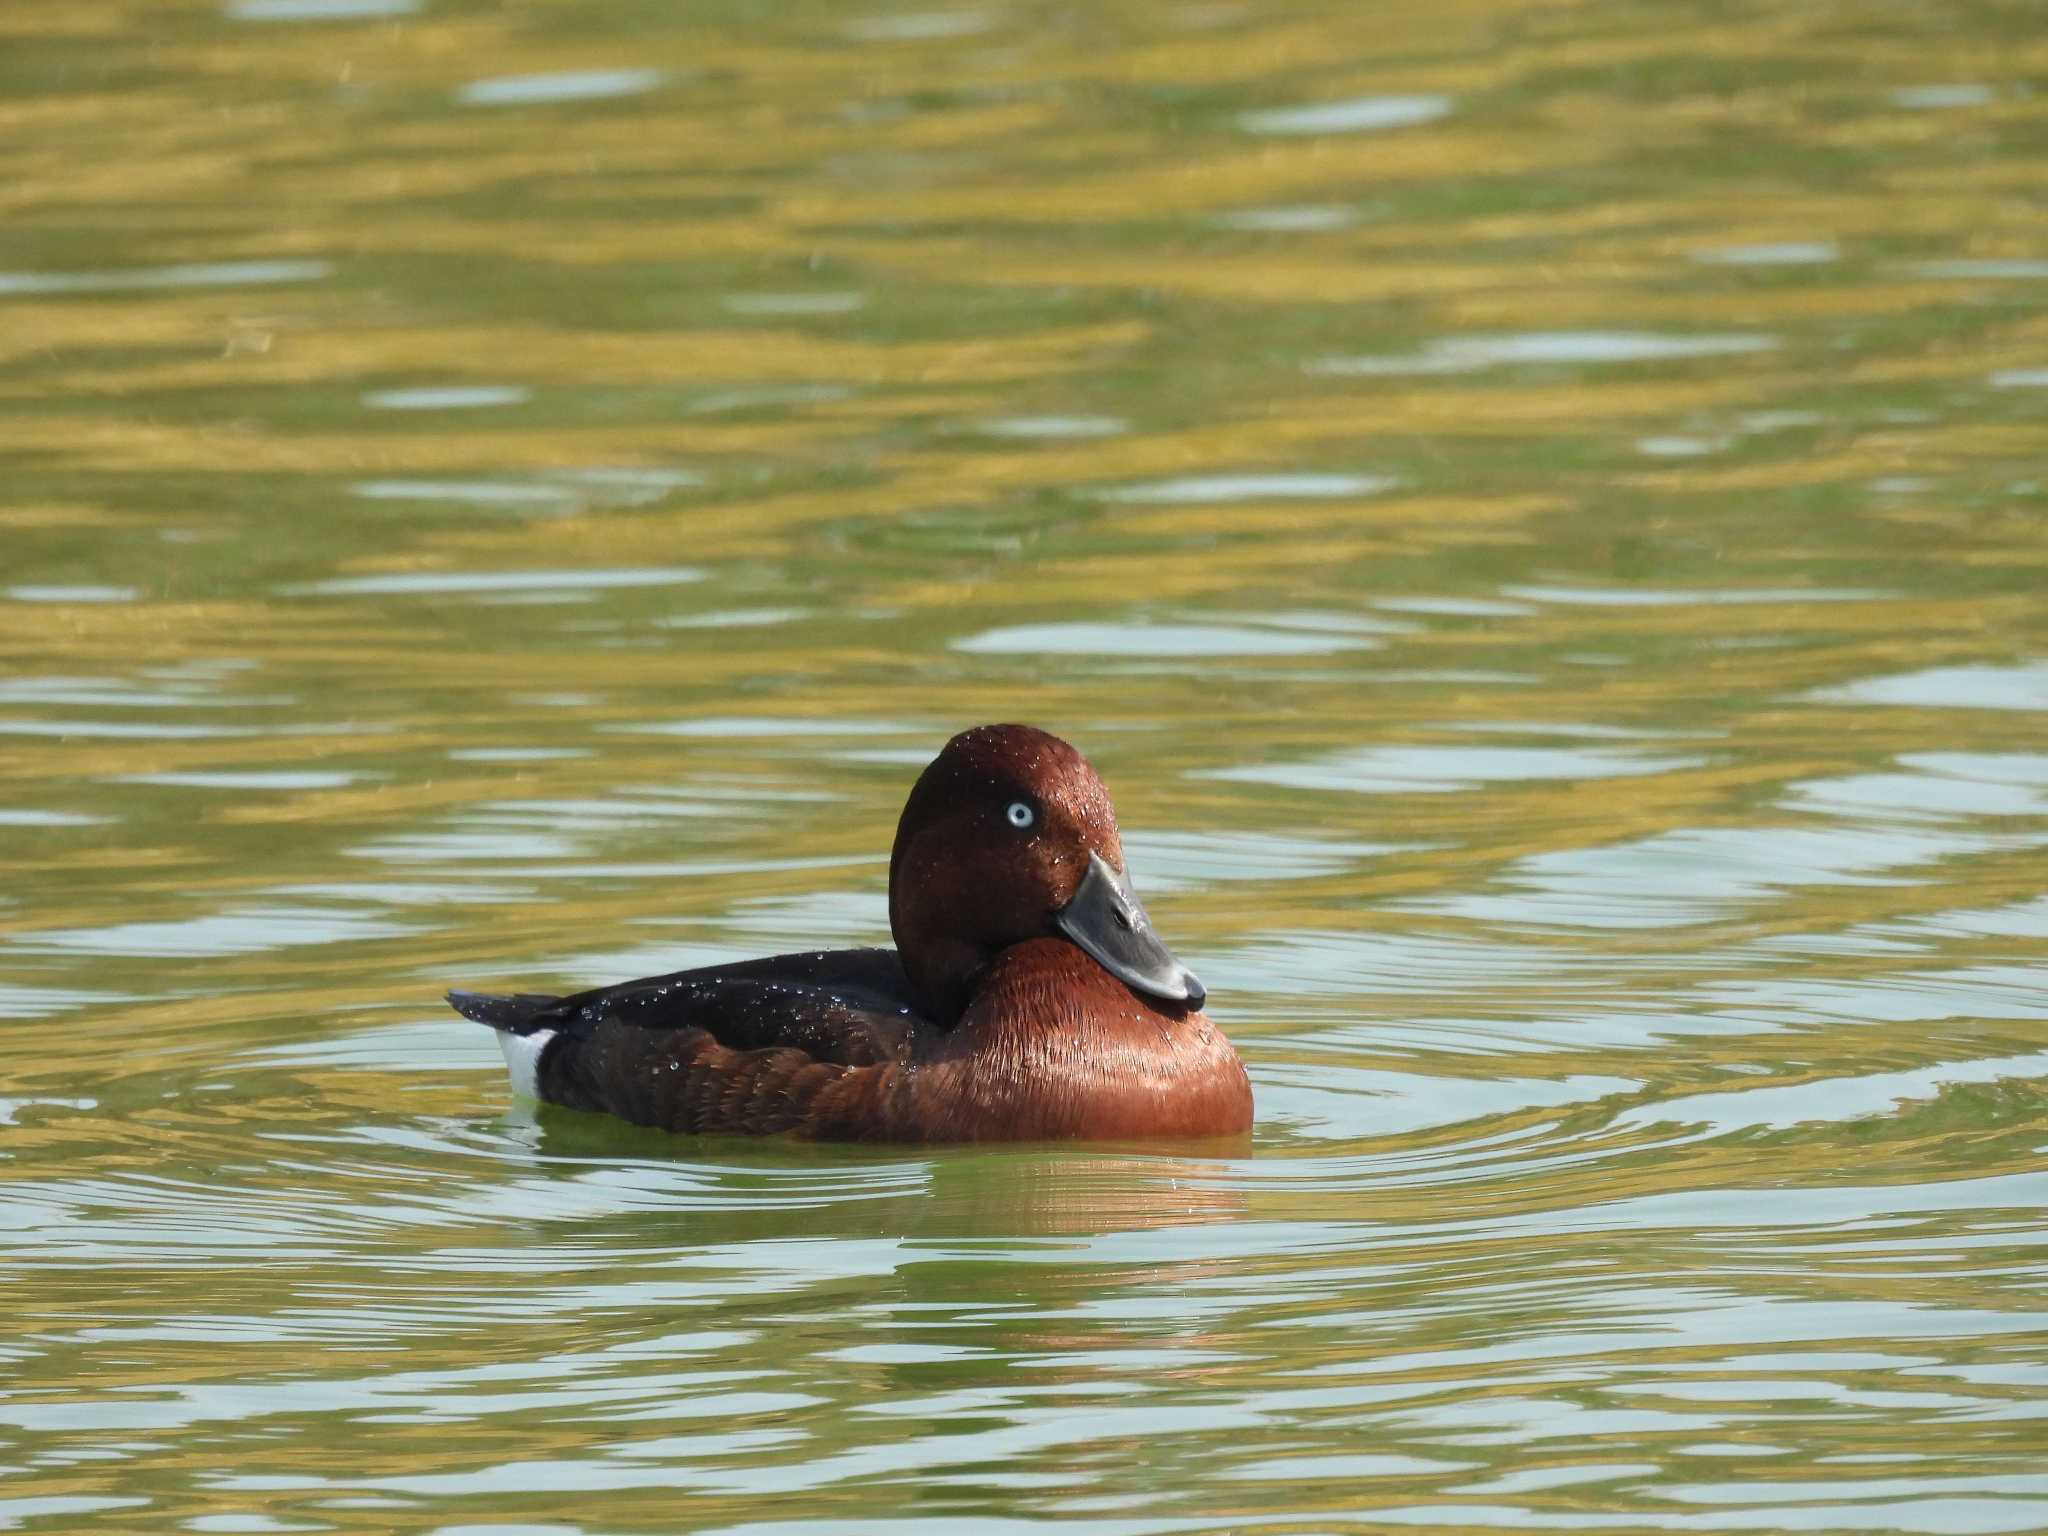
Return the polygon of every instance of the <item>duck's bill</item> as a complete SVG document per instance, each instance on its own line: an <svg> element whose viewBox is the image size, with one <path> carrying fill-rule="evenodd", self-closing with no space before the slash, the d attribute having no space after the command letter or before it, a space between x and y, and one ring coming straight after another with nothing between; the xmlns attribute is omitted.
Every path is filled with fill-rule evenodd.
<svg viewBox="0 0 2048 1536"><path fill-rule="evenodd" d="M1064 935L1135 991L1200 1009L1206 997L1206 989L1159 939L1132 887L1128 873L1114 870L1099 854L1091 853L1089 869L1072 900L1055 915L1055 924Z"/></svg>

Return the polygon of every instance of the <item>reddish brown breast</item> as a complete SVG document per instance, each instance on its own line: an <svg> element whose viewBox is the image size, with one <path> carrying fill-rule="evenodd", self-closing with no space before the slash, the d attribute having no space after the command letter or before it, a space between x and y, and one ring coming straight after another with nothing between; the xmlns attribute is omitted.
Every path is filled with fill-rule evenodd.
<svg viewBox="0 0 2048 1536"><path fill-rule="evenodd" d="M1229 1042L1200 1011L1178 1009L1140 997L1063 939L1038 939L1010 948L994 963L957 1028L903 1070L894 1109L908 1138L937 1141L1082 1139L1118 1142L1243 1136L1252 1126L1252 1093L1243 1065Z"/></svg>

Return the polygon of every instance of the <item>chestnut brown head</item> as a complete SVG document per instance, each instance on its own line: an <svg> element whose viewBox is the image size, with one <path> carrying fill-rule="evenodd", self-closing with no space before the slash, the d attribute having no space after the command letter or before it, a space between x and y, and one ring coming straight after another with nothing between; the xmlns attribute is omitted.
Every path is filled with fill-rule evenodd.
<svg viewBox="0 0 2048 1536"><path fill-rule="evenodd" d="M914 785L898 825L890 872L890 922L905 969L934 1020L949 1028L958 1019L986 968L1009 947L1036 938L1063 936L1133 990L1172 1005L1200 1008L1205 989L1157 938L1130 884L1109 794L1085 758L1067 742L1033 727L1012 724L980 726L954 737Z"/></svg>

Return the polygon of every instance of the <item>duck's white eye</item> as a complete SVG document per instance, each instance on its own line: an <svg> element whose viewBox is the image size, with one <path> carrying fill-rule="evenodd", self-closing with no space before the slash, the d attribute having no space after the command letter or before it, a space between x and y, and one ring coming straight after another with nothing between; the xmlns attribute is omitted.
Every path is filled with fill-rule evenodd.
<svg viewBox="0 0 2048 1536"><path fill-rule="evenodd" d="M1011 825L1020 829L1030 828L1035 820L1035 814L1031 806L1022 801L1015 801L1008 806L1006 816Z"/></svg>

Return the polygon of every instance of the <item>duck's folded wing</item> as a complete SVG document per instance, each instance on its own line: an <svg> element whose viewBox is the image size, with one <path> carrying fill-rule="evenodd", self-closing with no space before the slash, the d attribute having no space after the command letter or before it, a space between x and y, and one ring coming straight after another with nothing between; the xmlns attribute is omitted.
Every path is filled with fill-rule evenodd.
<svg viewBox="0 0 2048 1536"><path fill-rule="evenodd" d="M733 1050L796 1047L820 1060L858 1066L901 1056L921 1026L905 975L894 951L881 949L806 952L671 973L562 996L451 991L447 1000L462 1015L504 1032L527 1037L542 1032L587 1039L602 1025L615 1024L655 1032L702 1029Z"/></svg>
<svg viewBox="0 0 2048 1536"><path fill-rule="evenodd" d="M607 1114L673 1132L763 1134L796 1132L829 1139L891 1139L904 1067L900 1056L872 1059L868 1049L848 1050L846 1044L860 1038L867 1021L847 1020L820 1051L789 1044L736 1049L704 1028L653 1029L607 1018L574 1033L532 1035L516 1043L531 1050L532 1093L546 1102Z"/></svg>
<svg viewBox="0 0 2048 1536"><path fill-rule="evenodd" d="M882 1073L907 1059L924 1025L912 1007L908 983L892 950L810 952L674 973L562 997L451 992L448 999L461 1014L498 1029L517 1091L550 1102L679 1131L848 1133L828 1128L850 1113L871 1113L879 1106L859 1102L883 1091Z"/></svg>

